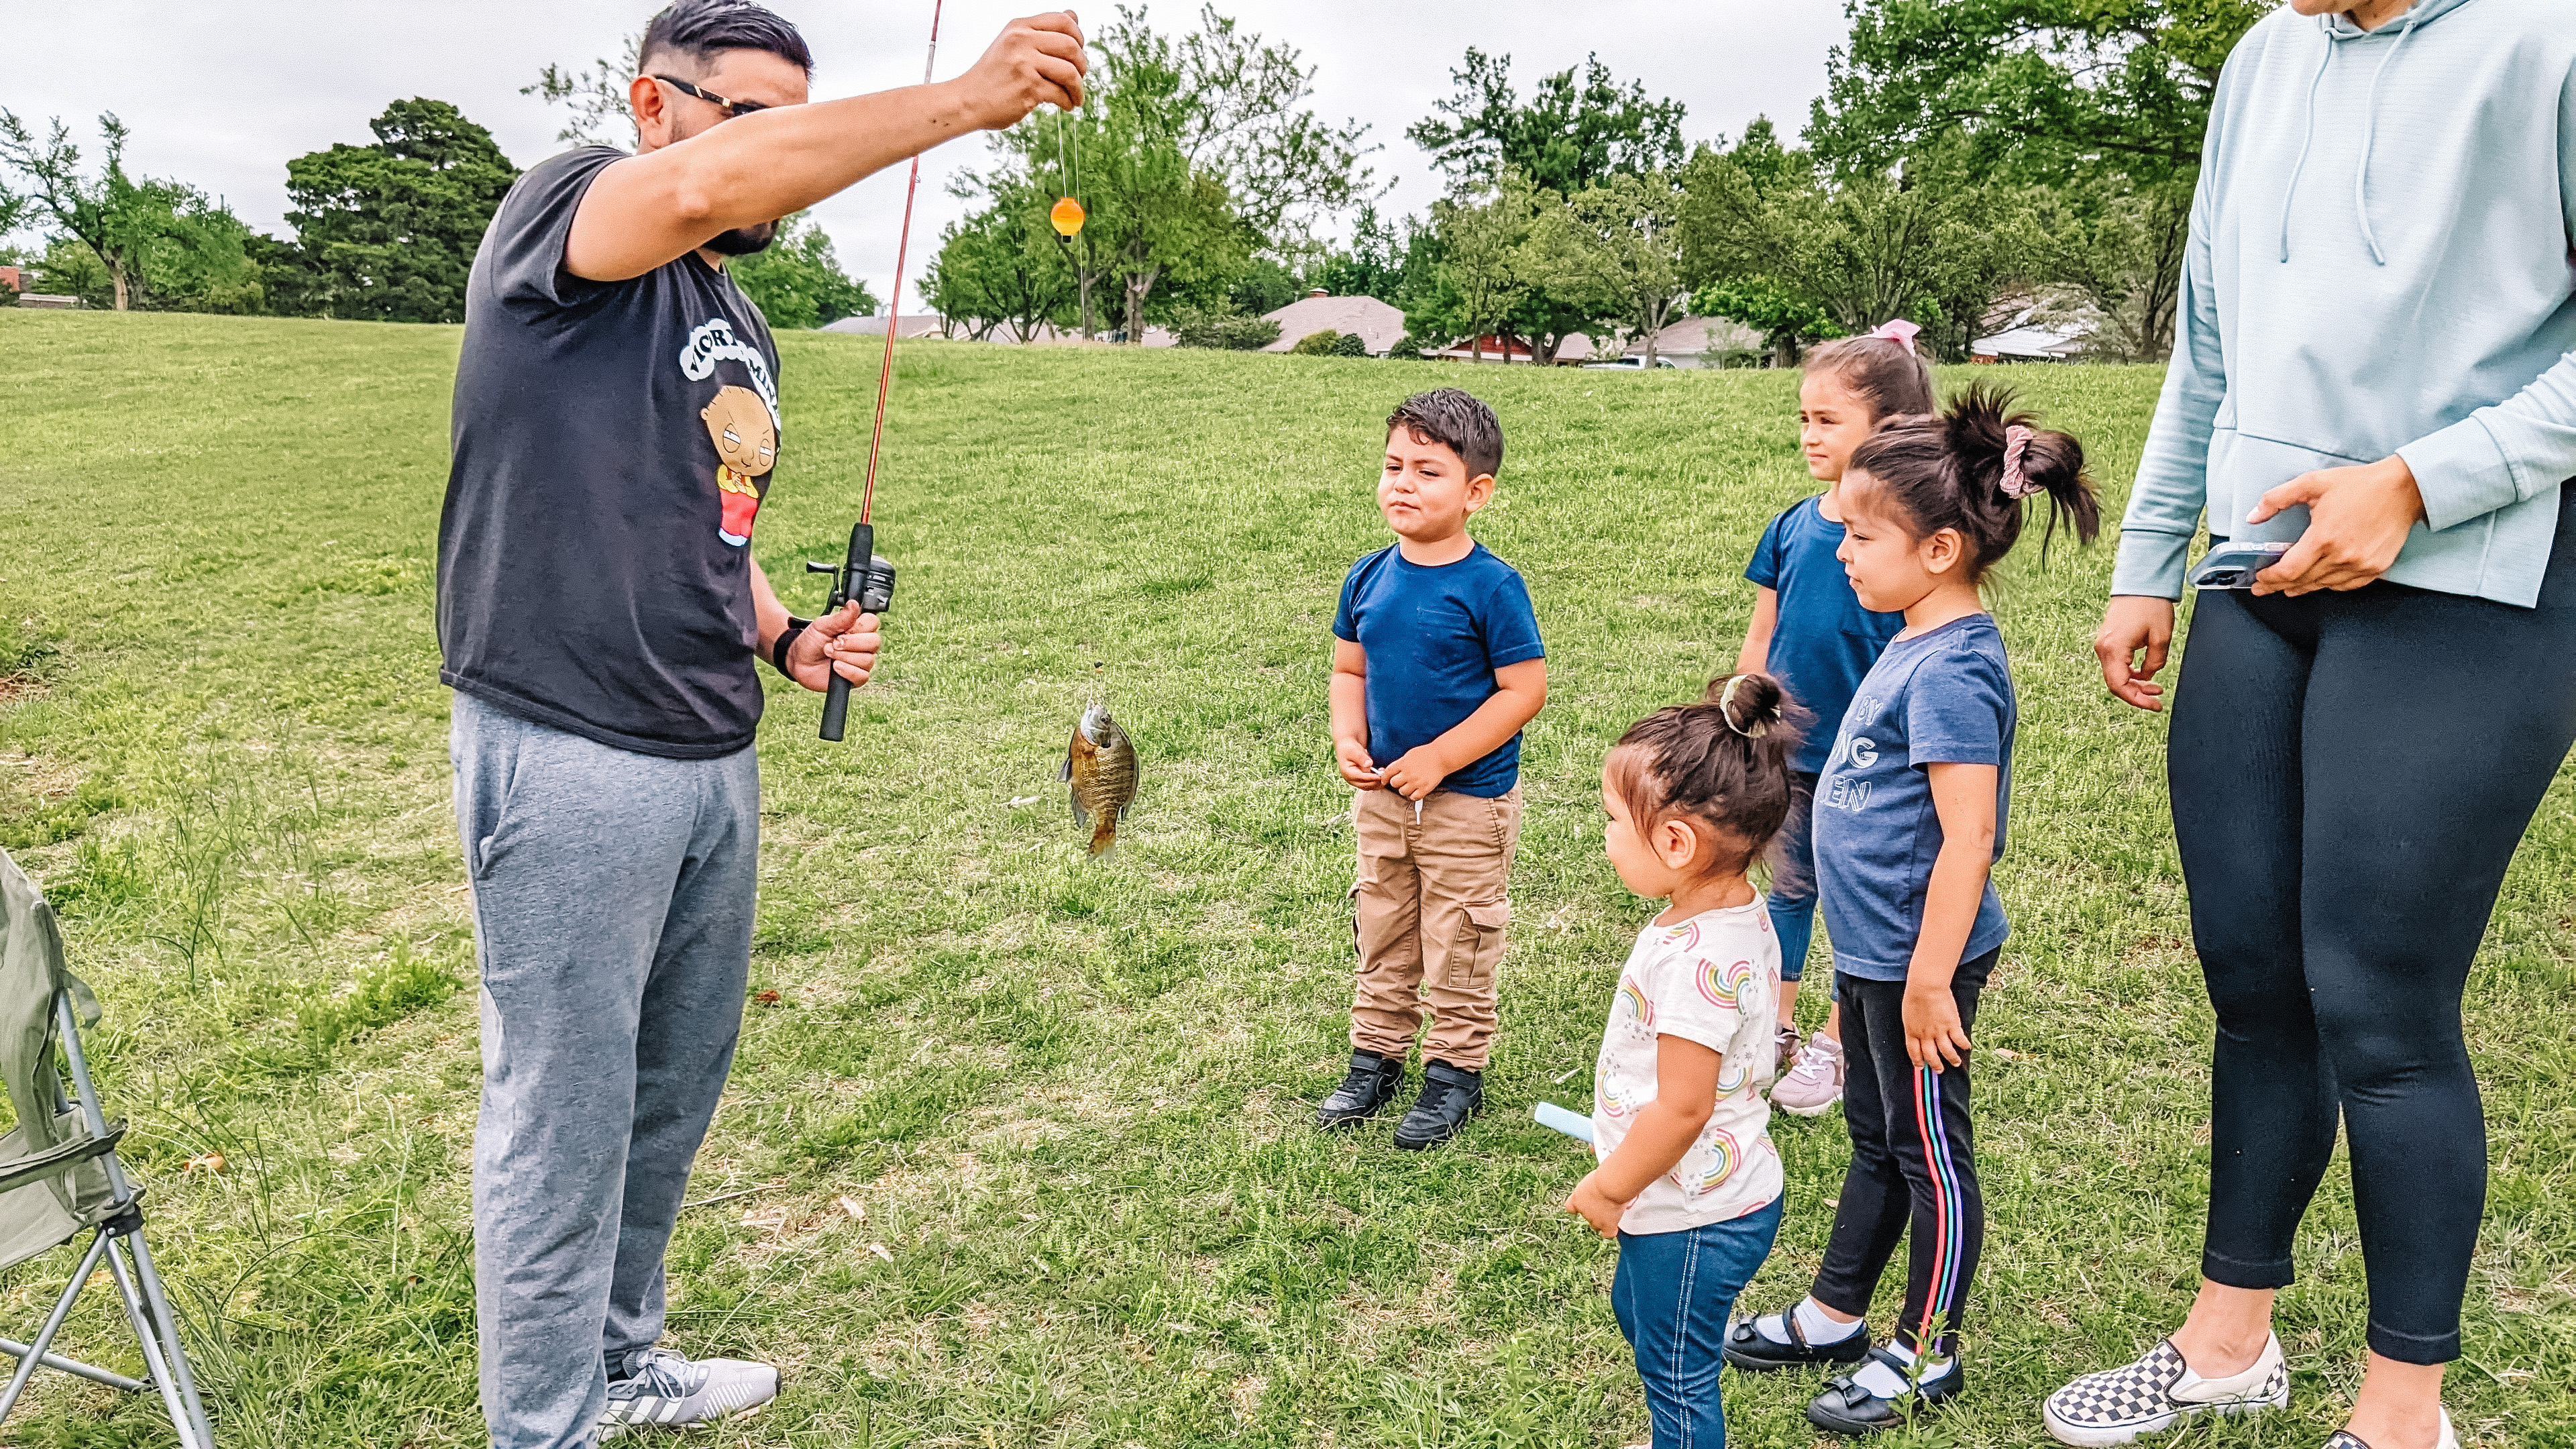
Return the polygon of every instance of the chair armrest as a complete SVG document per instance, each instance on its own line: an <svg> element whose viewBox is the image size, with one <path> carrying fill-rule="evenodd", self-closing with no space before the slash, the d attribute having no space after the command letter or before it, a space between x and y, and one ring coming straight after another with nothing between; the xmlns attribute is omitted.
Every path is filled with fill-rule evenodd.
<svg viewBox="0 0 2576 1449"><path fill-rule="evenodd" d="M110 1122L105 1136L87 1137L60 1145L46 1151L0 1163L0 1194L28 1183L59 1174L82 1162L101 1157L114 1150L127 1129L124 1121Z"/></svg>

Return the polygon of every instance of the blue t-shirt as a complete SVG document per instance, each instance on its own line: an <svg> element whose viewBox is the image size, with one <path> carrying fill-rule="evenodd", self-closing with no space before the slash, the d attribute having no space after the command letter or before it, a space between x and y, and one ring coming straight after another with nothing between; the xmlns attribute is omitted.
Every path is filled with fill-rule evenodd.
<svg viewBox="0 0 2576 1449"><path fill-rule="evenodd" d="M1532 606L1519 573L1478 543L1466 558L1436 568L1406 562L1395 545L1364 557L1352 567L1342 588L1333 633L1361 645L1367 660L1365 691L1370 757L1381 768L1457 726L1496 692L1495 670L1545 656ZM1516 785L1520 738L1517 734L1494 751L1445 778L1441 788L1472 796L1500 797Z"/></svg>
<svg viewBox="0 0 2576 1449"><path fill-rule="evenodd" d="M1863 680L1847 712L1814 795L1813 836L1819 891L1838 970L1866 980L1905 980L1920 928L1930 875L1944 839L1925 767L1939 762L1998 766L1994 857L2003 855L2017 707L2002 640L1991 615L1975 614L1890 644ZM2010 932L1990 878L1961 960L1972 959L2000 946Z"/></svg>
<svg viewBox="0 0 2576 1449"><path fill-rule="evenodd" d="M1794 699L1816 715L1791 767L1799 772L1820 773L1832 749L1835 729L1859 685L1889 641L1904 627L1902 613L1874 613L1862 607L1836 554L1846 534L1843 526L1822 516L1819 497L1809 497L1777 515L1764 530L1743 577L1777 593L1777 620L1767 656L1767 671L1783 682Z"/></svg>

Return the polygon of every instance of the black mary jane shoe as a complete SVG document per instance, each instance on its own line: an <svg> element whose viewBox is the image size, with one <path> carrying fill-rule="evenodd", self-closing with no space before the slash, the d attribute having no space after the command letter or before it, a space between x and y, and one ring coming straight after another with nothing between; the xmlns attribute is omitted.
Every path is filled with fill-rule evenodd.
<svg viewBox="0 0 2576 1449"><path fill-rule="evenodd" d="M1871 1343L1867 1329L1858 1327L1844 1339L1821 1345L1809 1343L1802 1332L1794 1308L1781 1314L1788 1337L1784 1342L1760 1331L1756 1315L1742 1315L1731 1324L1722 1352L1725 1362L1744 1372L1767 1372L1823 1364L1857 1364L1866 1357Z"/></svg>
<svg viewBox="0 0 2576 1449"><path fill-rule="evenodd" d="M1405 1070L1405 1061L1355 1049L1344 1081L1318 1106L1317 1127L1329 1130L1352 1125L1377 1113L1396 1096Z"/></svg>
<svg viewBox="0 0 2576 1449"><path fill-rule="evenodd" d="M1467 1120L1483 1106L1482 1074L1434 1059L1426 1062L1422 1092L1393 1134L1393 1145L1402 1150L1423 1150L1453 1137L1462 1131Z"/></svg>
<svg viewBox="0 0 2576 1449"><path fill-rule="evenodd" d="M1813 1426L1847 1438L1871 1435L1903 1423L1916 1407L1936 1407L1964 1389L1964 1366L1955 1354L1949 1367L1939 1374L1916 1381L1914 1392L1893 1398L1884 1398L1857 1384L1851 1375L1836 1375L1809 1405L1806 1416ZM1882 1346L1870 1349L1866 1359L1886 1365L1900 1377L1910 1379L1914 1370L1889 1348Z"/></svg>

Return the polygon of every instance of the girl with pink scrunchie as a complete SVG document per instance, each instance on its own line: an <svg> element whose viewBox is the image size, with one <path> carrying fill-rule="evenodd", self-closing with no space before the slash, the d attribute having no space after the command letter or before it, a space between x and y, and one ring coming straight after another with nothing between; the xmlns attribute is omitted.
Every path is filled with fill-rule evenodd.
<svg viewBox="0 0 2576 1449"><path fill-rule="evenodd" d="M2098 531L2098 509L2079 442L2014 411L2007 392L1975 385L1936 415L1895 420L1855 448L1840 488L1845 537L1837 554L1863 607L1902 614L1904 624L1860 682L1827 754L1813 801L1813 847L1821 904L1831 941L1847 1075L1844 1102L1852 1153L1827 1250L1808 1297L1784 1311L1741 1319L1730 1327L1724 1356L1741 1371L1840 1366L1807 1410L1812 1425L1844 1436L1875 1433L1960 1393L1966 1381L1955 1338L1982 1247L1983 1219L1969 1111L1969 1055L1978 999L2010 930L1989 873L2003 852L2017 707L2002 638L1978 586L2021 538L2026 503L2044 497L2050 534L2063 523L2088 544ZM1873 1344L1864 1315L1901 1238L1910 1238L1904 1307L1892 1339Z"/></svg>

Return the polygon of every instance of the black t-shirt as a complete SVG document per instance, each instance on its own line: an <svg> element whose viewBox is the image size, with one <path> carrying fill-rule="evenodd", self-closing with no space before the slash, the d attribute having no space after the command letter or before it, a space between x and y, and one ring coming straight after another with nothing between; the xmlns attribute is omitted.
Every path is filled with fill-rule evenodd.
<svg viewBox="0 0 2576 1449"><path fill-rule="evenodd" d="M486 232L472 267L452 415L452 467L439 533L437 618L446 683L518 716L631 751L674 758L717 758L752 742L764 698L755 670L757 634L747 543L777 452L776 350L762 314L725 273L691 253L627 282L597 283L571 276L562 265L575 210L594 177L625 153L591 146L543 161L513 185Z"/></svg>

